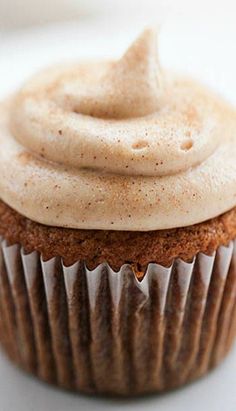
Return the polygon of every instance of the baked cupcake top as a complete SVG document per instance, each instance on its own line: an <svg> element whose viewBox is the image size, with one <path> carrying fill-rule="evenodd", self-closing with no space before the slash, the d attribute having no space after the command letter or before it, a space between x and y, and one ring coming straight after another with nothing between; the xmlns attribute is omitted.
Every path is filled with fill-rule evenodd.
<svg viewBox="0 0 236 411"><path fill-rule="evenodd" d="M46 225L75 228L141 231L181 227L201 222L225 212L236 205L236 116L233 108L212 92L190 79L162 72L158 63L155 32L147 28L119 61L89 62L51 68L35 76L17 93L0 107L0 198L10 206L30 219Z"/></svg>

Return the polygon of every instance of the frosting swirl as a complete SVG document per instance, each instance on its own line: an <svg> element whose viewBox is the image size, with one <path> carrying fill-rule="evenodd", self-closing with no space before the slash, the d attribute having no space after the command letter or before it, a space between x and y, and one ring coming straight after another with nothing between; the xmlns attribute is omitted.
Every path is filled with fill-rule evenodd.
<svg viewBox="0 0 236 411"><path fill-rule="evenodd" d="M1 107L0 114L0 198L24 215L38 222L55 226L94 229L139 230L143 231L178 227L197 223L225 212L236 205L236 114L231 107L212 93L190 79L162 73L156 54L156 35L151 29L146 29L120 60L109 62L88 62L49 69L35 76L14 96Z"/></svg>

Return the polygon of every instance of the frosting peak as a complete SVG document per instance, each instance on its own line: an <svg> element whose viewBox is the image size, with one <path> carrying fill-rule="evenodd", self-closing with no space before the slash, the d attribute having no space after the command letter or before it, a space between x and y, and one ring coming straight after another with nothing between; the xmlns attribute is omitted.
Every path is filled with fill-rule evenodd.
<svg viewBox="0 0 236 411"><path fill-rule="evenodd" d="M143 231L179 227L194 224L216 216L236 206L236 119L235 110L209 90L190 79L160 72L156 50L156 38L153 30L147 29L133 44L119 61L109 61L89 62L55 67L37 75L31 80L11 99L10 103L0 108L0 196L8 204L24 215L41 223L55 226L92 229L139 230Z"/></svg>
<svg viewBox="0 0 236 411"><path fill-rule="evenodd" d="M102 76L97 78L97 83L93 84L93 89L88 90L88 95L81 98L77 106L77 112L102 118L120 119L144 116L157 110L161 92L161 80L160 69L157 56L157 52L156 31L147 28L131 46L121 59L113 63L107 68ZM92 95L89 95L90 91Z"/></svg>

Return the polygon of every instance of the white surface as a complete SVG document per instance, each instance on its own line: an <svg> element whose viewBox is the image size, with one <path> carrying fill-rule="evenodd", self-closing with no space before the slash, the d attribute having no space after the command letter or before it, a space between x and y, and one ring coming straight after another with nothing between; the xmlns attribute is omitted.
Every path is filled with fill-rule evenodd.
<svg viewBox="0 0 236 411"><path fill-rule="evenodd" d="M204 379L192 385L178 391L162 396L154 396L137 400L120 401L91 398L64 393L42 384L22 373L9 364L6 359L0 356L0 411L39 411L110 410L134 410L183 411L187 410L196 411L236 411L236 394L235 390L236 372L236 350L234 350L224 364ZM167 15L162 25L160 40L160 48L161 60L164 65L183 71L191 73L213 86L236 104L236 45L235 8L231 2L226 0L220 7L215 6L212 14L212 2L204 3L204 7L192 10L183 8L181 12ZM128 43L143 26L138 18L132 25L123 16L122 22L105 19L99 23L80 21L64 25L13 33L2 33L0 40L0 98L10 92L34 71L47 64L65 59L75 59L80 56L119 55L124 51ZM231 8L221 6L230 4Z"/></svg>

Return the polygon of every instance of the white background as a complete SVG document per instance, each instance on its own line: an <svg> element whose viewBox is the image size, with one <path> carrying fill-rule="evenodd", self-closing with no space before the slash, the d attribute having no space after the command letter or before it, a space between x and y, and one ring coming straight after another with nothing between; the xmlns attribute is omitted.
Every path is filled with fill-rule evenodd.
<svg viewBox="0 0 236 411"><path fill-rule="evenodd" d="M189 1L119 0L115 1L103 0L0 0L0 98L13 91L29 75L43 66L66 59L73 60L81 57L96 56L119 56L138 32L148 23L160 25L159 49L162 65L189 73L207 83L236 104L236 6L233 0L218 1L207 0ZM8 363L6 359L0 355L0 411L34 411L115 410L200 411L236 411L236 351L235 348L225 362L206 378L196 383L167 395L131 400L114 401L74 395L51 388L26 375Z"/></svg>

